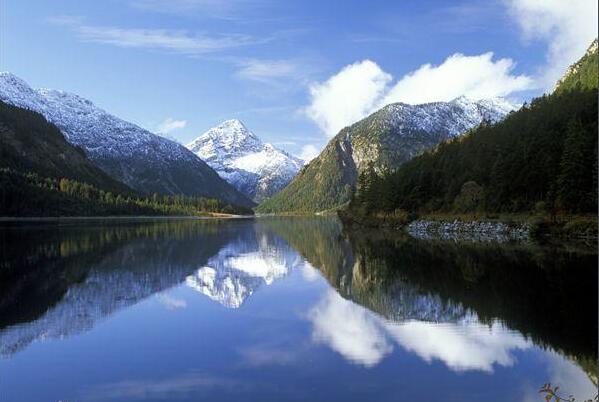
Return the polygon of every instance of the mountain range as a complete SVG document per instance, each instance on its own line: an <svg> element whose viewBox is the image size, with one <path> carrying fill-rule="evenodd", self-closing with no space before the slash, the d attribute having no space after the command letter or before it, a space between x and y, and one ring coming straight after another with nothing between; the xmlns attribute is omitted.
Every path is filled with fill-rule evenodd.
<svg viewBox="0 0 599 402"><path fill-rule="evenodd" d="M34 172L43 173L45 177L66 178L83 182L117 193L132 193L131 189L122 183L112 178L92 163L81 148L69 144L56 126L50 123L42 116L35 112L7 104L0 101L0 167L22 172Z"/></svg>
<svg viewBox="0 0 599 402"><path fill-rule="evenodd" d="M347 203L354 192L360 175L368 170L378 174L395 171L407 162L449 140L481 127L504 120L517 106L502 98L476 100L460 97L448 102L437 102L415 105L400 103L390 104L342 130L330 140L319 156L305 166L303 161L260 139L239 120L228 120L209 130L185 146L118 118L101 109L85 98L62 91L32 88L24 81L10 73L0 73L0 99L5 122L0 125L4 166L22 171L31 170L57 177L68 177L116 192L129 192L192 195L219 199L227 203L248 207L259 204L255 211L262 213L298 212L309 213L333 210ZM556 86L555 95L597 88L597 43L596 39L581 59L572 65ZM59 138L58 131L29 115L25 119L31 125L26 128L14 118L21 112L10 109L10 105L41 114L50 123L56 126L64 138Z"/></svg>
<svg viewBox="0 0 599 402"><path fill-rule="evenodd" d="M0 74L0 100L13 105L40 113L50 122L56 125L70 144L81 148L92 162L110 176L137 191L148 194L156 193L169 195L180 194L217 198L229 203L244 206L253 206L253 202L223 180L203 161L182 145L154 134L132 123L123 120L110 114L96 106L90 101L77 95L57 90L31 88L26 82L12 74L4 72Z"/></svg>
<svg viewBox="0 0 599 402"><path fill-rule="evenodd" d="M217 126L210 129L186 146L210 166L224 179L238 190L256 202L260 202L272 196L284 188L304 165L303 161L268 143L264 143L239 120L233 119L224 122Z"/></svg>
<svg viewBox="0 0 599 402"><path fill-rule="evenodd" d="M395 169L407 161L445 140L462 134L484 122L495 122L500 120L517 107L502 98L475 101L464 97L460 97L448 102L439 102L416 105L401 103L390 104L367 117L341 130L327 145L320 155L305 166L288 186L275 196L259 205L257 211L262 213L285 212L318 212L338 207L349 201L351 195L360 173L370 165L378 172Z"/></svg>

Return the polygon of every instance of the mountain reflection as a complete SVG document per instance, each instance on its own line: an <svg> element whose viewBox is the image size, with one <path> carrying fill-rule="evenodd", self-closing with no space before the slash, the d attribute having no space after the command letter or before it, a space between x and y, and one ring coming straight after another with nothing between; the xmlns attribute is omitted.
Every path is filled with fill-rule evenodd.
<svg viewBox="0 0 599 402"><path fill-rule="evenodd" d="M596 248L512 244L500 245L417 240L396 233L374 232L343 232L341 225L334 219L271 219L267 224L280 235L324 276L338 293L331 292L311 311L310 318L314 326L313 337L317 342L324 343L348 359L366 366L374 366L397 345L416 354L427 361L438 359L454 370L492 370L493 365L508 366L514 362L514 351L528 348L533 344L558 351L580 365L596 383L594 369L597 356L597 288Z"/></svg>
<svg viewBox="0 0 599 402"><path fill-rule="evenodd" d="M22 349L35 340L51 338L61 338L91 329L97 321L145 298L182 282L201 264L206 261L228 242L227 236L233 234L221 228L218 222L200 225L187 221L171 221L100 226L46 227L34 231L15 228L1 230L3 249L12 250L2 261L2 288L0 309L0 356L8 356Z"/></svg>
<svg viewBox="0 0 599 402"><path fill-rule="evenodd" d="M261 285L270 285L276 280L286 276L294 267L302 265L303 261L298 254L276 236L268 232L261 224L256 224L243 232L239 237L222 249L204 265L186 279L186 284L204 295L228 308L239 308Z"/></svg>
<svg viewBox="0 0 599 402"><path fill-rule="evenodd" d="M10 356L36 340L61 338L90 330L99 320L155 294L183 283L226 307L237 308L262 285L269 285L288 274L295 267L303 267L303 259L287 243L265 226L252 221L197 221L181 220L109 224L92 227L88 225L56 226L42 226L33 230L17 227L0 229L2 249L9 250L1 259L0 334L0 356ZM185 308L186 302L161 293L158 300L169 308Z"/></svg>
<svg viewBox="0 0 599 402"><path fill-rule="evenodd" d="M37 340L64 337L89 330L100 320L159 292L159 301L172 309L187 307L187 301L170 296L165 290L181 284L228 308L240 308L256 291L298 271L305 282L328 283L307 307L301 321L308 326L314 344L323 345L350 362L371 369L396 351L412 354L429 363L440 362L453 371L491 371L516 364L518 352L538 347L556 352L582 367L592 379L597 355L596 250L530 245L502 245L425 241L383 232L345 233L337 220L324 218L267 218L247 221L164 221L102 225L45 226L32 230L17 227L0 229L0 243L5 251L0 262L0 355L9 356ZM564 373L566 365L556 360L552 363Z"/></svg>

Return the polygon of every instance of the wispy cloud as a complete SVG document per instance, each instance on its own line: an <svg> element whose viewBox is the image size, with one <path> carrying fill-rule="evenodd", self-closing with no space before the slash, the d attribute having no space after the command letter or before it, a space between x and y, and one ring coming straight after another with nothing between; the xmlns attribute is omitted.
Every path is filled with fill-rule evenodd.
<svg viewBox="0 0 599 402"><path fill-rule="evenodd" d="M112 26L98 26L85 24L83 17L62 16L49 18L49 22L66 27L75 32L81 41L105 44L126 48L140 48L160 50L164 50L187 55L196 55L213 53L228 49L261 44L268 42L272 38L256 38L246 34L235 33L215 34L208 34L201 32L191 32L183 30L128 28Z"/></svg>
<svg viewBox="0 0 599 402"><path fill-rule="evenodd" d="M533 344L520 334L510 330L497 321L490 324L466 321L457 323L447 322L439 323L414 320L409 319L399 322L388 321L361 306L343 298L333 291L329 291L321 301L309 312L308 319L312 322L313 328L312 338L315 343L325 344L351 362L369 368L377 365L398 346L418 356L426 362L441 361L454 372L472 371L493 372L496 366L511 367L516 361L516 352L530 348Z"/></svg>
<svg viewBox="0 0 599 402"><path fill-rule="evenodd" d="M236 73L237 77L254 81L265 83L272 83L277 80L284 79L294 79L299 77L297 64L290 60L271 60L250 59L246 60L241 60L237 62L239 67Z"/></svg>
<svg viewBox="0 0 599 402"><path fill-rule="evenodd" d="M557 0L505 0L510 14L517 22L521 29L525 40L541 40L547 42L547 64L542 68L541 76L538 80L540 85L547 89L552 88L556 82L564 73L567 67L581 57L585 50L598 33L597 23L598 5L597 0L571 0L567 1Z"/></svg>
<svg viewBox="0 0 599 402"><path fill-rule="evenodd" d="M264 344L240 349L239 352L242 358L244 364L252 367L271 366L286 366L295 363L298 359L298 352L284 347Z"/></svg>
<svg viewBox="0 0 599 402"><path fill-rule="evenodd" d="M265 0L171 0L167 1L161 0L131 0L130 5L138 9L167 14L182 16L194 16L232 20L240 19L243 15L249 12L255 13L263 10L268 6L272 5L273 1Z"/></svg>
<svg viewBox="0 0 599 402"><path fill-rule="evenodd" d="M86 394L85 399L98 400L102 401L115 399L122 400L153 399L167 399L183 397L204 390L217 388L229 391L234 389L238 392L248 388L247 384L231 379L213 376L195 372L191 372L169 378L142 380L125 380L117 382L103 384L90 388Z"/></svg>
<svg viewBox="0 0 599 402"><path fill-rule="evenodd" d="M187 120L178 120L168 117L156 127L156 132L163 134L167 134L175 130L183 128L187 125Z"/></svg>

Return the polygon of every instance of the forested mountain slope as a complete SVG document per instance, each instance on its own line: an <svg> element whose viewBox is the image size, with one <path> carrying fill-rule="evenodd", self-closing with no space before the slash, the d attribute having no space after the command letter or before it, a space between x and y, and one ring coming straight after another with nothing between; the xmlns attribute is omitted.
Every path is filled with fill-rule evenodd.
<svg viewBox="0 0 599 402"><path fill-rule="evenodd" d="M100 108L90 101L78 95L58 90L44 89L33 89L24 81L11 73L0 72L0 100L10 104L40 113L50 122L58 127L68 142L83 149L90 160L107 174L140 192L147 194L175 195L179 194L215 198L238 205L253 206L254 203L219 177L217 173L204 162L182 145L154 134L134 124L119 118Z"/></svg>
<svg viewBox="0 0 599 402"><path fill-rule="evenodd" d="M359 174L371 164L378 173L390 169L394 169L410 159L435 146L442 141L459 135L485 121L499 121L515 107L503 99L475 101L461 97L449 102L440 102L418 105L411 105L400 103L390 104L362 120L340 131L328 144L320 155L303 168L289 185L276 195L258 206L257 211L265 213L276 212L316 212L338 207L349 200Z"/></svg>
<svg viewBox="0 0 599 402"><path fill-rule="evenodd" d="M497 124L478 127L464 136L444 142L434 149L406 163L395 172L381 175L370 168L360 178L357 192L347 214L357 216L402 210L414 212L525 212L533 210L572 213L597 213L597 47L595 41L585 56L570 69L554 93L536 99Z"/></svg>
<svg viewBox="0 0 599 402"><path fill-rule="evenodd" d="M108 191L131 193L131 189L125 185L113 179L92 163L86 156L83 150L68 143L58 128L49 122L41 115L35 112L10 105L0 101L0 167L12 169L23 172L32 171L46 177L67 178L83 182L100 187Z"/></svg>
<svg viewBox="0 0 599 402"><path fill-rule="evenodd" d="M56 126L48 121L39 113L0 102L0 216L83 216L106 215L203 215L213 212L238 213L252 213L248 208L232 206L218 200L198 197L180 196L162 196L157 194L147 197L112 178L90 161L82 149L70 144Z"/></svg>

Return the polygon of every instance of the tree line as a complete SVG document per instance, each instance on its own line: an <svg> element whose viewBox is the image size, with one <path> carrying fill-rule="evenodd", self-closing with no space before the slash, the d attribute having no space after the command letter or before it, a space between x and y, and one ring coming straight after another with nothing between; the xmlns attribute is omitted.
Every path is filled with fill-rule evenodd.
<svg viewBox="0 0 599 402"><path fill-rule="evenodd" d="M505 120L496 124L484 123L466 134L448 141L406 163L394 171L378 173L370 166L360 176L349 206L349 213L363 215L400 210L419 213L444 212L500 212L517 213L542 210L552 213L597 213L597 90L584 90L579 88L540 97L507 116Z"/></svg>
<svg viewBox="0 0 599 402"><path fill-rule="evenodd" d="M252 210L248 208L230 205L216 199L179 195L164 195L154 194L150 196L116 193L100 189L92 185L71 179L61 178L43 177L34 172L20 172L10 168L0 168L0 216L68 216L135 215L187 215L200 216L212 213L239 214L253 214Z"/></svg>

